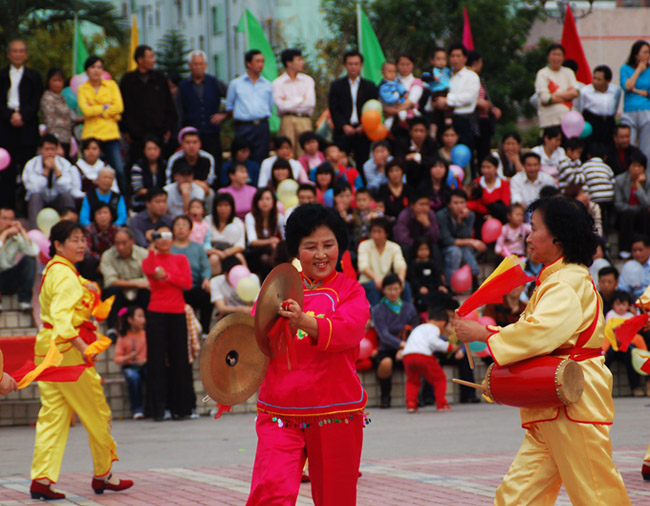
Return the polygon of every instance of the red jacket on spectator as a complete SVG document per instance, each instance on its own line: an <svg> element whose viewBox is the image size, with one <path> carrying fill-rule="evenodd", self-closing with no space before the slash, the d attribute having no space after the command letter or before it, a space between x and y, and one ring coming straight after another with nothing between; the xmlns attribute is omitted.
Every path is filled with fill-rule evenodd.
<svg viewBox="0 0 650 506"><path fill-rule="evenodd" d="M487 206L498 201L502 201L506 206L510 206L510 187L509 182L505 179L497 177L497 186L493 187L491 191L487 189L484 183L484 178L480 177L475 180L475 184L482 188L482 196L478 199L472 199L468 201L468 208L478 214L485 215L490 214Z"/></svg>

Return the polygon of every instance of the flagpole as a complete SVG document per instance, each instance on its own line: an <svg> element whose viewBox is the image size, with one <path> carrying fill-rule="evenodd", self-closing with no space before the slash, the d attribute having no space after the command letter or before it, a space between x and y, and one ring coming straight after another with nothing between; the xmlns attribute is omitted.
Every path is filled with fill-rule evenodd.
<svg viewBox="0 0 650 506"><path fill-rule="evenodd" d="M245 38L245 42L246 50L249 50L249 36L248 15L248 10L246 6L246 2L244 0L244 18Z"/></svg>
<svg viewBox="0 0 650 506"><path fill-rule="evenodd" d="M357 0L356 9L357 22L358 44L358 51L362 53L362 40L361 35L362 37L361 18L361 11L360 0ZM363 77L363 67L362 65L361 74Z"/></svg>

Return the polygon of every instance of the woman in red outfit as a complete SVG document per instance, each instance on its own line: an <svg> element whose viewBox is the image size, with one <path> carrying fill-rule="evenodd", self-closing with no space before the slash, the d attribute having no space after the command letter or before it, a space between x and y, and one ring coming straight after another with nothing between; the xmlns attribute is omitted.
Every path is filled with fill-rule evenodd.
<svg viewBox="0 0 650 506"><path fill-rule="evenodd" d="M168 226L160 225L153 236L154 248L142 262L142 267L151 287L151 296L148 308L146 327L148 357L147 388L147 405L154 420L161 421L166 407L170 410L174 419L182 419L190 415L194 404L194 394L192 386L192 373L188 358L187 333L185 310L184 290L189 290L192 286L192 279L190 267L187 256L170 253L173 242L173 234ZM165 391L169 384L169 392Z"/></svg>
<svg viewBox="0 0 650 506"><path fill-rule="evenodd" d="M498 159L492 155L488 155L481 163L481 172L482 176L474 181L471 191L471 197L468 203L468 208L474 212L477 216L477 222L482 223L484 218L488 215L498 219L503 223L507 223L507 213L510 202L510 186L508 181L497 174L499 163Z"/></svg>
<svg viewBox="0 0 650 506"><path fill-rule="evenodd" d="M256 425L258 442L250 495L247 504L251 506L270 505L294 506L296 502L305 460L308 456L313 499L315 506L352 506L356 504L356 489L362 444L363 411L368 397L355 370L355 363L369 313L365 292L359 283L337 272L336 267L340 252L345 251L347 240L345 223L335 211L318 204L304 204L295 209L287 222L286 235L289 252L301 261L304 292L303 307L290 298L288 310L279 310L278 315L288 319L295 337L296 361L289 370L286 355L272 358L258 397L258 415Z"/></svg>

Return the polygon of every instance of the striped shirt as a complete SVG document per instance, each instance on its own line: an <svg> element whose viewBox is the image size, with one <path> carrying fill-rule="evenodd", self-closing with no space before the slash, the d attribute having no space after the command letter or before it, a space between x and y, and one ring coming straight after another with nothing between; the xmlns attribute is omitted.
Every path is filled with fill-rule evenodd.
<svg viewBox="0 0 650 506"><path fill-rule="evenodd" d="M584 174L581 169L581 163L580 158L574 161L565 156L559 161L558 168L558 176L557 174L558 186L563 193L567 186L572 183L584 186L586 183L586 179Z"/></svg>
<svg viewBox="0 0 650 506"><path fill-rule="evenodd" d="M591 200L597 203L606 203L614 201L614 174L611 168L599 157L593 157L582 165L582 171L586 179L586 182Z"/></svg>

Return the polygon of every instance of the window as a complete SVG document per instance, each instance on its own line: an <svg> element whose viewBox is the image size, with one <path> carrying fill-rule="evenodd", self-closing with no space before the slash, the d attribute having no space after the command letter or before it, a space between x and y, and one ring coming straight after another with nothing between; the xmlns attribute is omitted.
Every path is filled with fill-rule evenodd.
<svg viewBox="0 0 650 506"><path fill-rule="evenodd" d="M187 15L190 16L191 16L193 12L192 13L192 8L193 0L187 0L186 5L187 3Z"/></svg>
<svg viewBox="0 0 650 506"><path fill-rule="evenodd" d="M218 35L222 33L223 29L222 5L212 6L212 35Z"/></svg>
<svg viewBox="0 0 650 506"><path fill-rule="evenodd" d="M157 4L155 12L155 23L156 27L160 28L160 9L159 4Z"/></svg>
<svg viewBox="0 0 650 506"><path fill-rule="evenodd" d="M198 4L197 12L199 16L203 14L203 0L197 0Z"/></svg>
<svg viewBox="0 0 650 506"><path fill-rule="evenodd" d="M205 37L202 35L200 35L199 38L199 49L201 50L205 50Z"/></svg>
<svg viewBox="0 0 650 506"><path fill-rule="evenodd" d="M213 70L215 75L218 76L222 77L226 74L225 73L222 67L223 65L223 57L222 53L218 53L213 55L213 65L214 69Z"/></svg>

